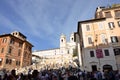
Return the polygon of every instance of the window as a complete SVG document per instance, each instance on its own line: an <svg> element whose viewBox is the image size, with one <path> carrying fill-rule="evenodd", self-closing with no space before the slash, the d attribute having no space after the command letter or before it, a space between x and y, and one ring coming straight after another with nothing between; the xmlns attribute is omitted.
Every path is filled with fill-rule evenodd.
<svg viewBox="0 0 120 80"><path fill-rule="evenodd" d="M28 57L29 59L31 55L29 53Z"/></svg>
<svg viewBox="0 0 120 80"><path fill-rule="evenodd" d="M115 27L113 22L109 22L108 24L110 29L114 28Z"/></svg>
<svg viewBox="0 0 120 80"><path fill-rule="evenodd" d="M105 56L109 56L109 50L105 49L107 50L104 50Z"/></svg>
<svg viewBox="0 0 120 80"><path fill-rule="evenodd" d="M114 51L114 55L120 55L120 48L116 48L112 50Z"/></svg>
<svg viewBox="0 0 120 80"><path fill-rule="evenodd" d="M99 29L102 30L104 29L104 25L101 21L99 24L98 22Z"/></svg>
<svg viewBox="0 0 120 80"><path fill-rule="evenodd" d="M13 39L11 39L10 42L10 44L14 44L15 40Z"/></svg>
<svg viewBox="0 0 120 80"><path fill-rule="evenodd" d="M20 65L20 61L16 61L16 65L19 66Z"/></svg>
<svg viewBox="0 0 120 80"><path fill-rule="evenodd" d="M29 45L28 49L29 47L29 51L31 51L31 47Z"/></svg>
<svg viewBox="0 0 120 80"><path fill-rule="evenodd" d="M4 52L4 48L2 48L1 51L2 54Z"/></svg>
<svg viewBox="0 0 120 80"><path fill-rule="evenodd" d="M21 54L21 50L18 50L18 56L22 55Z"/></svg>
<svg viewBox="0 0 120 80"><path fill-rule="evenodd" d="M7 38L3 38L2 43L6 43L7 42Z"/></svg>
<svg viewBox="0 0 120 80"><path fill-rule="evenodd" d="M69 51L68 49L68 53L69 55Z"/></svg>
<svg viewBox="0 0 120 80"><path fill-rule="evenodd" d="M86 25L86 30L89 31L90 31L90 26L88 25Z"/></svg>
<svg viewBox="0 0 120 80"><path fill-rule="evenodd" d="M2 64L2 58L0 58L0 67Z"/></svg>
<svg viewBox="0 0 120 80"><path fill-rule="evenodd" d="M94 56L94 51L90 51L90 57L94 57L95 55Z"/></svg>
<svg viewBox="0 0 120 80"><path fill-rule="evenodd" d="M88 37L88 43L91 44L92 44L92 38L90 37Z"/></svg>
<svg viewBox="0 0 120 80"><path fill-rule="evenodd" d="M25 52L24 55L25 59L27 55L27 52Z"/></svg>
<svg viewBox="0 0 120 80"><path fill-rule="evenodd" d="M102 18L103 16L102 12L100 10L97 14L96 12L95 18Z"/></svg>
<svg viewBox="0 0 120 80"><path fill-rule="evenodd" d="M18 63L20 66L20 61Z"/></svg>
<svg viewBox="0 0 120 80"><path fill-rule="evenodd" d="M112 18L111 12L105 12L105 17L108 18Z"/></svg>
<svg viewBox="0 0 120 80"><path fill-rule="evenodd" d="M120 28L120 21L118 21L118 25Z"/></svg>
<svg viewBox="0 0 120 80"><path fill-rule="evenodd" d="M26 45L25 49L28 49L28 45Z"/></svg>
<svg viewBox="0 0 120 80"><path fill-rule="evenodd" d="M12 53L12 47L9 47L8 53Z"/></svg>
<svg viewBox="0 0 120 80"><path fill-rule="evenodd" d="M115 13L115 18L120 18L120 10L116 10Z"/></svg>
<svg viewBox="0 0 120 80"><path fill-rule="evenodd" d="M12 64L12 60L10 58L9 60L9 64Z"/></svg>
<svg viewBox="0 0 120 80"><path fill-rule="evenodd" d="M12 64L12 60L10 59L6 59L6 64Z"/></svg>
<svg viewBox="0 0 120 80"><path fill-rule="evenodd" d="M101 34L101 42L105 44L106 43L106 39L105 34Z"/></svg>
<svg viewBox="0 0 120 80"><path fill-rule="evenodd" d="M16 61L16 65L18 65L18 61Z"/></svg>
<svg viewBox="0 0 120 80"><path fill-rule="evenodd" d="M70 39L73 41L73 38Z"/></svg>
<svg viewBox="0 0 120 80"><path fill-rule="evenodd" d="M118 40L117 36L112 36L111 38L111 42L114 43L118 42Z"/></svg>
<svg viewBox="0 0 120 80"><path fill-rule="evenodd" d="M19 47L22 47L23 43L19 42Z"/></svg>
<svg viewBox="0 0 120 80"><path fill-rule="evenodd" d="M17 36L17 31L16 34Z"/></svg>
<svg viewBox="0 0 120 80"><path fill-rule="evenodd" d="M9 62L8 58L7 60L6 58L6 64L10 63Z"/></svg>
<svg viewBox="0 0 120 80"><path fill-rule="evenodd" d="M63 39L61 39L61 42L63 42Z"/></svg>

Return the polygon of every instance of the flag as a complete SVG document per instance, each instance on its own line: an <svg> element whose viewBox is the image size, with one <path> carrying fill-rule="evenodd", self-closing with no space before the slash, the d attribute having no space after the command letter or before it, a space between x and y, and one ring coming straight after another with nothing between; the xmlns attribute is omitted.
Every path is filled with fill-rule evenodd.
<svg viewBox="0 0 120 80"><path fill-rule="evenodd" d="M99 58L103 58L103 54L102 49L96 49L96 57Z"/></svg>

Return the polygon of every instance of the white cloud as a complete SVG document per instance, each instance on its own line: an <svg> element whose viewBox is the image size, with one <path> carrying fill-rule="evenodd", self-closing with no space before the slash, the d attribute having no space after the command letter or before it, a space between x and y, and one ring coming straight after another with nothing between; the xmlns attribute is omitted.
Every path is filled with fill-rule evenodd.
<svg viewBox="0 0 120 80"><path fill-rule="evenodd" d="M62 1L57 2L57 1L52 0L52 2L48 0L17 0L19 1L14 0L12 1L9 2L9 3L15 11L23 20L27 25L26 28L27 26L32 33L33 34L42 38L44 36L40 34L43 34L44 32L44 35L51 35L56 33L53 32L60 32L63 26L62 26L65 22L66 18L67 20L67 15L69 15L69 10L72 3L69 2L71 1L66 1L62 0L65 2L63 4Z"/></svg>
<svg viewBox="0 0 120 80"><path fill-rule="evenodd" d="M59 46L59 38L61 33L65 33L69 31L70 30L64 29L67 28L67 24L65 27L64 24L66 24L66 21L69 17L69 15L73 6L73 2L74 4L75 0L70 1L68 0L63 0L59 1L53 0L49 1L51 0L12 0L10 1L6 1L6 2L10 8L13 12L11 13L14 13L13 16L16 15L15 17L16 17L15 21L12 22L12 19L7 18L5 22L10 25L11 28L16 29L24 33L25 33L25 35L31 39L27 39L31 41L36 44L33 46L38 47L39 45L40 44L48 44L54 46ZM40 42L46 41L45 39L48 39L47 42L43 43ZM19 20L21 23L22 24L18 23ZM11 26L14 25L14 27Z"/></svg>
<svg viewBox="0 0 120 80"><path fill-rule="evenodd" d="M106 4L109 3L104 1L105 0L98 1L100 0L90 0L92 1L84 0L13 0L7 1L9 0L4 0L3 3L5 2L8 4L4 5L1 2L0 8L0 24L5 25L7 29L16 30L14 29L21 31L27 35L31 37L31 40L36 41L33 38L36 38L40 45L40 40L44 40L49 38L49 42L48 43L56 45L60 42L58 41L61 33L63 33L67 35L67 37L74 31L76 31L77 27L77 22L82 19L83 20L87 18L92 14L94 14L94 12L92 11L90 11L98 5ZM10 12L12 14L4 13L6 12ZM2 7L5 9L1 9ZM116 0L118 2L120 1L118 0L118 1ZM110 3L112 2L111 0ZM12 15L12 19L11 16L11 15ZM14 19L13 17L14 15Z"/></svg>
<svg viewBox="0 0 120 80"><path fill-rule="evenodd" d="M8 18L1 14L0 15L0 23L2 26L3 24L5 28L6 27L10 30L21 30L18 25L16 25Z"/></svg>

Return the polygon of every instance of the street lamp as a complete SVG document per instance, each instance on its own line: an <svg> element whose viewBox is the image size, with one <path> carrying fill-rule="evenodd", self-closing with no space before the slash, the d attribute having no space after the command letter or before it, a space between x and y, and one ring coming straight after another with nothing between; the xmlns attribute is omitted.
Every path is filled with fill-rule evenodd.
<svg viewBox="0 0 120 80"><path fill-rule="evenodd" d="M96 46L96 56L98 60L99 69L98 67L99 71L100 70L100 66L101 66L100 62L100 58L104 57L103 56L102 51L103 50L98 48L97 40L98 42L97 38L98 40L98 35L96 33L96 40L95 38Z"/></svg>

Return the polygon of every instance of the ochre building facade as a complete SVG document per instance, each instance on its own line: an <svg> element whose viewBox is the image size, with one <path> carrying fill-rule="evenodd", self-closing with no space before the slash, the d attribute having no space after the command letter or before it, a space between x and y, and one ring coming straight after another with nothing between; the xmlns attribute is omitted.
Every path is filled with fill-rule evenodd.
<svg viewBox="0 0 120 80"><path fill-rule="evenodd" d="M17 69L27 66L31 65L32 57L32 49L33 45L29 42L26 40L26 35L25 37L22 33L16 31L14 32L10 33L12 34L6 34L0 35L0 69L5 69L9 70L13 69Z"/></svg>
<svg viewBox="0 0 120 80"><path fill-rule="evenodd" d="M78 24L78 33L80 37L80 43L82 50L83 63L84 64L83 66L85 70L90 71L100 70L98 69L102 70L101 71L107 68L110 68L114 70L120 70L120 6L114 6L116 7L109 6L111 7L98 7L96 10L95 14L95 18L93 19L83 21L79 21Z"/></svg>

